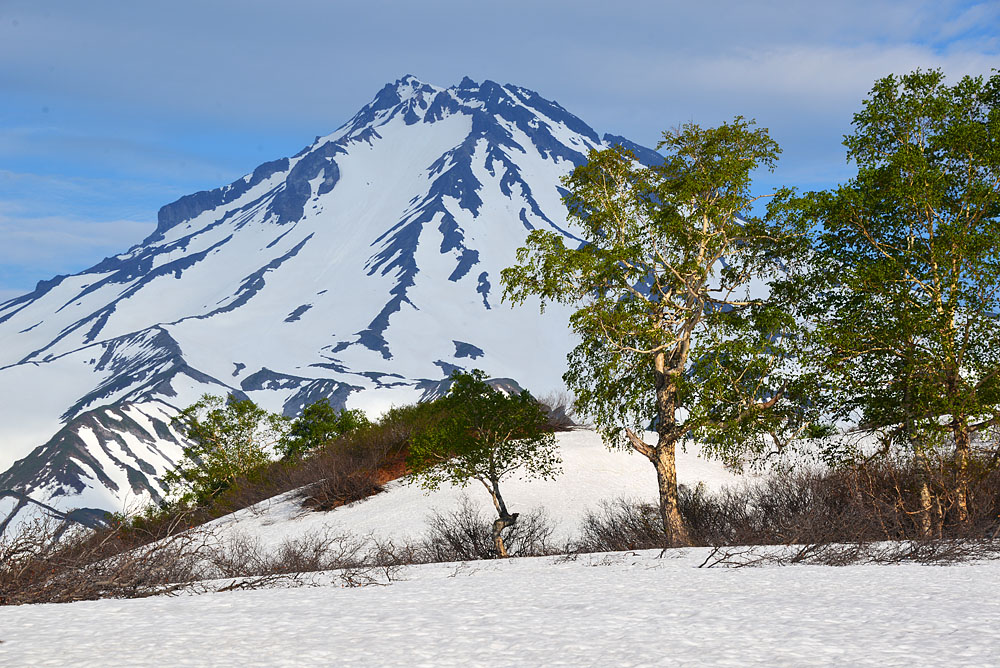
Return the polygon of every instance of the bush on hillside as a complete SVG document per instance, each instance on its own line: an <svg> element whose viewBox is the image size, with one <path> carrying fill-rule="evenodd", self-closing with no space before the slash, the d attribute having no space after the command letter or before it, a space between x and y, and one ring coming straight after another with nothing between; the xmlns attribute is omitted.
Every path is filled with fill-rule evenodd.
<svg viewBox="0 0 1000 668"><path fill-rule="evenodd" d="M91 530L80 527L69 529L55 522L39 520L21 526L17 532L7 532L0 536L0 605L67 602L105 598L137 598L174 591L197 579L202 558L207 555L203 535L196 532L177 533L138 548L118 529Z"/></svg>
<svg viewBox="0 0 1000 668"><path fill-rule="evenodd" d="M943 495L949 486L947 467L931 472L913 463L882 461L823 472L777 472L762 480L710 494L702 487L681 487L679 505L695 545L707 546L828 544L837 543L870 543L880 541L930 541L937 540L994 541L1000 539L1000 472L982 467L970 487L971 511L967 521L960 521L956 502ZM657 524L658 510L654 505L625 498L605 503L585 516L577 549L586 552L664 547L666 538ZM921 496L921 486L928 482L941 493L946 502L934 510L935 523L929 535L921 519L925 498Z"/></svg>
<svg viewBox="0 0 1000 668"><path fill-rule="evenodd" d="M499 556L494 540L493 520L475 508L468 498L464 496L458 508L450 512L434 511L427 521L427 533L415 546L414 553L418 562L449 562L494 559ZM503 529L503 539L509 556L539 556L557 554L558 550L550 543L554 528L543 510L535 510L520 515L517 523Z"/></svg>
<svg viewBox="0 0 1000 668"><path fill-rule="evenodd" d="M346 409L338 411L326 400L321 400L305 407L299 417L292 421L288 431L279 442L278 449L284 459L294 459L328 445L339 437L373 426L364 413L358 409Z"/></svg>
<svg viewBox="0 0 1000 668"><path fill-rule="evenodd" d="M287 431L287 420L260 407L249 399L239 400L232 396L225 398L206 394L197 402L182 411L174 420L189 443L184 449L184 458L162 479L181 504L204 504L230 488L240 479L250 477L270 462L274 449Z"/></svg>

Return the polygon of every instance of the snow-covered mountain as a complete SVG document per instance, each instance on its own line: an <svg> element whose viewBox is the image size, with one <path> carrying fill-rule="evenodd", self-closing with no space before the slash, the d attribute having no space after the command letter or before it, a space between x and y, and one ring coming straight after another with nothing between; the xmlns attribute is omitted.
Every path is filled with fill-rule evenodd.
<svg viewBox="0 0 1000 668"><path fill-rule="evenodd" d="M0 305L0 523L28 507L118 509L162 494L159 478L180 455L181 441L169 417L204 393L238 395L291 415L318 399L375 411L434 391L453 369L478 367L539 392L557 388L570 342L564 309L511 308L499 300L499 274L531 228L553 229L574 240L561 203L560 178L585 159L587 150L621 144L633 149L641 161L655 160L655 154L622 138L598 134L566 109L522 87L466 80L444 89L408 76L386 86L346 124L291 157L268 162L228 186L184 197L160 209L156 230L140 244L81 273L40 282L33 292Z"/></svg>

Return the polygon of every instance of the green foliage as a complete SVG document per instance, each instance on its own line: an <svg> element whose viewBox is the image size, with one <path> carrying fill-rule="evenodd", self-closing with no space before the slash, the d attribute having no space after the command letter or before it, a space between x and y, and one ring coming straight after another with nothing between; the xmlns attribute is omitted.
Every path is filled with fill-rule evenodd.
<svg viewBox="0 0 1000 668"><path fill-rule="evenodd" d="M780 150L765 130L738 116L732 123L706 129L692 123L665 135L658 148L666 154L662 166L642 167L622 148L595 152L563 182L570 192L563 199L586 244L567 248L561 235L539 229L530 233L514 267L503 270L504 296L519 304L534 294L542 301L580 305L569 322L582 341L571 354L565 380L575 395L575 409L592 419L608 443L621 446L630 443L645 454L637 435L654 419L663 446L694 433L719 456L734 463L747 452L762 452L769 445L768 435L805 424L804 386L798 370L790 361L796 323L787 310L762 298L760 287L799 251L804 233L784 212L791 192L778 192L762 217L753 215L757 197L750 192L752 170L773 167Z"/></svg>
<svg viewBox="0 0 1000 668"><path fill-rule="evenodd" d="M287 420L260 407L250 400L227 399L206 394L196 403L182 411L174 420L191 444L184 448L184 458L163 479L172 493L178 494L180 503L204 504L230 487L240 478L249 476L269 463L275 448L287 430Z"/></svg>
<svg viewBox="0 0 1000 668"><path fill-rule="evenodd" d="M803 433L803 438L816 439L823 439L835 435L837 432L835 425L816 422L810 423Z"/></svg>
<svg viewBox="0 0 1000 668"><path fill-rule="evenodd" d="M456 371L452 376L453 383L448 395L424 410L437 414L427 427L415 433L411 441L408 462L417 480L427 489L435 489L442 483L447 482L462 486L473 480L483 483L501 506L503 502L499 495L499 481L518 470L532 478L553 478L559 471L559 458L554 435L546 430L546 413L526 390L516 395L508 395L491 387L482 371L477 370L470 374ZM506 508L497 507L501 515L506 515Z"/></svg>
<svg viewBox="0 0 1000 668"><path fill-rule="evenodd" d="M953 86L946 85L942 71L917 71L900 77L890 76L877 81L854 119L854 132L845 139L848 158L857 165L857 176L835 190L810 194L797 203L806 224L825 227L818 237L804 291L803 309L814 325L815 357L823 360L831 392L826 401L836 414L881 432L889 440L920 452L950 441L953 447L967 448L970 433L1000 424L1000 183L1000 76L963 78Z"/></svg>
<svg viewBox="0 0 1000 668"><path fill-rule="evenodd" d="M372 425L362 410L356 409L337 411L325 400L321 400L305 407L301 415L292 422L286 435L280 440L278 448L285 459L296 458L328 444L338 437L366 428Z"/></svg>

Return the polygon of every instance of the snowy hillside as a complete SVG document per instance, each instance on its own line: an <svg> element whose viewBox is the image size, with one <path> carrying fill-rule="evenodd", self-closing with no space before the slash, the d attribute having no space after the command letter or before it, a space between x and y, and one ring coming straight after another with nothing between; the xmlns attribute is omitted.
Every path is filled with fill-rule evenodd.
<svg viewBox="0 0 1000 668"><path fill-rule="evenodd" d="M1000 587L1000 561L973 562L948 567L913 564L830 566L765 566L750 568L698 568L713 561L710 548L685 548L661 554L659 550L416 565L378 572L374 585L350 587L339 572L304 573L276 579L254 591L219 591L228 581L204 583L211 593L45 605L0 606L0 664L6 667L50 665L98 666L225 665L539 666L543 665L602 666L992 666L1000 649L1000 602L986 594ZM334 532L406 540L435 508L447 513L455 508L464 491L449 486L428 495L402 480L370 499L324 513L303 511L298 500L286 495L222 518L207 526L222 540L242 534L268 548L328 528ZM655 497L653 467L637 455L606 450L592 431L558 434L564 473L554 482L510 483L504 490L514 511L544 506L561 537L574 531L584 511L613 496ZM678 456L679 482L716 489L739 479L691 450ZM488 505L483 489L468 488L468 498L485 509Z"/></svg>
<svg viewBox="0 0 1000 668"><path fill-rule="evenodd" d="M522 87L467 80L449 88L436 87L409 76L386 86L345 125L289 158L268 162L225 188L192 194L162 208L155 231L142 243L79 274L41 282L33 292L0 306L0 475L0 487L63 510L79 507L117 509L163 492L158 477L178 458L181 447L168 416L206 392L249 397L269 409L296 415L304 405L326 397L336 405L378 410L419 398L457 368L482 367L489 375L510 377L537 393L557 388L570 342L564 309L554 308L541 317L531 305L515 310L499 302L499 274L531 228L553 229L572 237L560 199L559 180L592 149L623 143L648 162L656 155L619 137L601 136L563 108Z"/></svg>
<svg viewBox="0 0 1000 668"><path fill-rule="evenodd" d="M464 488L446 484L432 492L425 491L406 478L388 484L386 491L364 500L327 512L312 512L302 507L302 499L292 492L216 520L205 527L221 540L238 535L251 536L265 547L274 547L285 541L328 530L403 542L419 539L427 530L426 520L436 511L447 515L459 508L464 497L486 516L496 516L489 495L475 482ZM562 473L553 480L526 480L513 478L502 483L502 492L512 512L544 511L555 530L554 540L557 545L575 537L586 512L596 510L601 502L624 497L656 503L657 487L655 471L647 459L631 451L609 451L595 432L587 430L557 433ZM691 487L701 484L710 490L739 484L744 478L728 471L721 463L701 458L693 445L689 451L678 451L678 482Z"/></svg>

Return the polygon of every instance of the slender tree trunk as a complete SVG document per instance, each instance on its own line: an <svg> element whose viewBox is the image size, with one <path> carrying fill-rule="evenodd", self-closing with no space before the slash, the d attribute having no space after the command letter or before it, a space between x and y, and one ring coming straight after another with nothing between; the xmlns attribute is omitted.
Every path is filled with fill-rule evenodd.
<svg viewBox="0 0 1000 668"><path fill-rule="evenodd" d="M923 440L918 434L911 416L911 406L909 390L908 388L904 400L907 412L906 429L910 450L914 454L917 471L920 505L917 515L921 537L926 539L940 537L940 516L935 511L935 507L940 508L940 503L934 504L937 500L931 490L930 480L932 476L929 463L926 456Z"/></svg>
<svg viewBox="0 0 1000 668"><path fill-rule="evenodd" d="M966 523L969 518L969 499L968 484L971 444L970 434L967 421L964 416L953 416L952 423L952 430L955 441L956 451L956 498L959 522Z"/></svg>
<svg viewBox="0 0 1000 668"><path fill-rule="evenodd" d="M921 507L918 514L920 534L924 538L935 538L940 537L940 529L939 522L936 520L934 510L935 506L934 499L927 480L925 476L921 475L921 479L919 485L919 494Z"/></svg>
<svg viewBox="0 0 1000 668"><path fill-rule="evenodd" d="M656 469L659 492L659 509L667 539L667 546L686 546L691 544L690 536L680 513L677 484L675 446L674 442L664 443L662 438L655 450L653 462Z"/></svg>
<svg viewBox="0 0 1000 668"><path fill-rule="evenodd" d="M481 482L485 485L490 492L493 502L498 514L498 519L493 522L492 529L492 535L494 544L497 554L500 558L505 558L509 557L502 535L503 530L515 524L518 517L518 513L509 513L499 490L498 480L490 480L489 482L482 480Z"/></svg>
<svg viewBox="0 0 1000 668"><path fill-rule="evenodd" d="M923 538L941 538L942 530L942 510L940 496L932 490L933 475L930 463L924 453L918 448L916 458L918 470L920 509L918 515L920 532Z"/></svg>
<svg viewBox="0 0 1000 668"><path fill-rule="evenodd" d="M926 539L933 538L940 538L941 530L940 500L931 490L932 471L923 448L911 437L911 442L914 453L917 470L919 490L920 508L918 515L921 537Z"/></svg>

